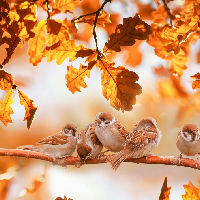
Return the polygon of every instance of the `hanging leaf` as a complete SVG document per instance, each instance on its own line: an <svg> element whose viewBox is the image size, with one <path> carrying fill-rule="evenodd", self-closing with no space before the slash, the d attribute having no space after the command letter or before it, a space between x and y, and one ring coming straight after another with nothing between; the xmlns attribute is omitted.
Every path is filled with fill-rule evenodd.
<svg viewBox="0 0 200 200"><path fill-rule="evenodd" d="M171 187L168 187L167 184L167 177L165 177L161 190L160 197L159 195L159 200L169 200L169 198Z"/></svg>
<svg viewBox="0 0 200 200"><path fill-rule="evenodd" d="M3 70L0 70L0 89L3 90L10 90L12 87L13 83L13 79L12 75Z"/></svg>
<svg viewBox="0 0 200 200"><path fill-rule="evenodd" d="M183 186L185 190L185 194L183 196L182 194L182 199L185 200L199 200L200 198L200 189L196 187L190 182L186 185L183 185Z"/></svg>
<svg viewBox="0 0 200 200"><path fill-rule="evenodd" d="M102 61L101 66L102 64L101 68L103 71L101 76L102 92L105 98L110 101L111 106L118 110L127 111L132 110L132 106L136 103L136 95L137 95L141 94L142 90L141 86L137 83L135 82L137 81L139 77L138 76L135 72L131 71L128 70L121 66L119 66L116 68L113 67L113 63L108 63L104 61Z"/></svg>
<svg viewBox="0 0 200 200"><path fill-rule="evenodd" d="M38 108L33 105L33 100L29 99L27 95L25 95L22 91L18 90L18 92L20 100L20 104L24 106L25 108L25 112L26 110L25 114L24 121L27 120L27 128L30 128L32 121L34 117L35 113L37 109Z"/></svg>
<svg viewBox="0 0 200 200"><path fill-rule="evenodd" d="M11 105L13 102L13 91L11 88L4 97L3 100L0 101L0 119L4 124L6 127L8 123L12 123L12 120L10 115L14 113L12 109Z"/></svg>

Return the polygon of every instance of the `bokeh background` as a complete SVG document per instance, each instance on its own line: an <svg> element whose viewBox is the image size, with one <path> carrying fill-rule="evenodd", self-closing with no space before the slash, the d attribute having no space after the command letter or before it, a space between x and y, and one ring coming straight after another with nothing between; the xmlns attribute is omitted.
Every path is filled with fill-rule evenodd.
<svg viewBox="0 0 200 200"><path fill-rule="evenodd" d="M55 62L47 63L45 59L36 67L29 63L26 43L22 49L17 49L5 69L14 76L16 84L21 89L34 101L34 105L38 107L30 130L26 129L26 124L23 120L25 110L20 104L17 93L14 93L14 102L12 106L14 113L12 117L13 123L5 127L1 122L0 127L0 148L14 148L20 145L31 144L47 136L58 132L68 122L76 124L79 131L94 120L95 116L98 112L112 112L122 124L130 131L137 122L143 118L150 116L156 118L158 125L163 135L160 145L151 153L157 155L169 155L178 156L179 152L175 145L178 132L185 123L194 123L200 127L199 109L200 101L196 92L193 97L187 97L194 92L191 87L192 80L190 76L199 71L199 64L196 64L196 52L199 46L199 41L191 47L190 59L188 63L189 69L185 70L180 84L176 80L172 79L166 70L159 66L167 66L167 62L157 57L152 47L143 42L137 42L135 46L124 48L122 52L114 56L115 61L118 65L127 66L130 70L134 70L139 76L139 82L143 89L143 93L137 97L137 102L132 111L122 113L113 109L103 96L101 90L100 72L96 68L92 71L90 79L86 78L87 87L79 93L71 94L66 87L65 76L69 64L67 60L59 67ZM15 200L48 199L54 199L58 196L62 197L66 196L78 200L105 200L109 199L122 200L153 200L158 199L164 178L168 176L168 183L171 187L170 199L179 200L184 192L183 184L187 184L190 180L194 185L199 186L200 174L198 170L174 166L122 163L117 171L113 171L109 164L87 165L77 168L72 166L62 167L55 166L48 162L31 159L8 157L0 157L0 199ZM117 0L106 6L105 10L112 14L113 22L104 29L97 28L99 47L103 47L108 35L113 32L116 25L122 22L122 18L131 16L140 11L144 19L148 12L156 6L153 2L148 8L150 0L136 1L122 0ZM75 38L89 47L96 47L91 34L91 26L81 24L80 31ZM83 0L82 10L77 8L77 14L90 12L98 9L100 4L96 3L92 0ZM78 67L81 60L77 59L73 65ZM37 16L42 18L44 14L40 10ZM181 5L184 1L179 0L175 2ZM2 48L1 57L5 53Z"/></svg>

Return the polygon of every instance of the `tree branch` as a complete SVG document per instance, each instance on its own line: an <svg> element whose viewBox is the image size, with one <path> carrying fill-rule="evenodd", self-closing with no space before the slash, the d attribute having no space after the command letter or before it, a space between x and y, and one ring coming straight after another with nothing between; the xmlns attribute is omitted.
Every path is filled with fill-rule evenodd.
<svg viewBox="0 0 200 200"><path fill-rule="evenodd" d="M15 149L8 149L0 148L0 156L13 156L29 158L33 158L48 161L61 166L74 165L76 166L79 162L79 158L70 156L62 159L54 159L51 157L44 154L45 153L31 151ZM130 162L140 164L138 163L149 164L157 164L172 165L188 167L200 170L200 165L196 163L196 161L192 159L184 158L182 158L180 163L179 165L179 161L178 157L174 156L146 156L148 157L144 157L136 159L130 158L125 160L125 162ZM95 164L106 163L109 157L113 156L111 155L104 155L99 159L95 158L95 159L86 160L84 164Z"/></svg>
<svg viewBox="0 0 200 200"><path fill-rule="evenodd" d="M163 3L166 11L167 11L168 15L170 19L170 24L172 27L172 22L175 17L171 14L170 10L166 2L166 0L162 0Z"/></svg>

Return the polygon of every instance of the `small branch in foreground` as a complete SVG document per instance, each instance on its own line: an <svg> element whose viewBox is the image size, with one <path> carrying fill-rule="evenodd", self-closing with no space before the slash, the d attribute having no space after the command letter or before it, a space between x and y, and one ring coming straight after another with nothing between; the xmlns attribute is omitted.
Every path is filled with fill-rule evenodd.
<svg viewBox="0 0 200 200"><path fill-rule="evenodd" d="M100 14L101 10L103 10L104 6L109 2L111 3L112 0L104 0L103 4L101 6L97 11L83 15L82 15L77 18L71 20L71 22L75 22L75 21L85 17L88 16L92 15L96 15L95 18L93 26L93 35L95 42L96 47L96 51L98 54L98 59L102 58L101 57L101 52L99 51L97 39L96 29L98 18L98 17Z"/></svg>
<svg viewBox="0 0 200 200"><path fill-rule="evenodd" d="M33 158L48 161L53 163L54 164L62 166L73 165L77 166L75 165L79 162L79 158L70 156L62 159L58 159L54 160L53 158L46 155L44 153L31 151L15 149L8 149L0 148L0 156L13 156L29 158ZM140 164L138 163L149 164L156 164L173 165L180 166L188 167L200 170L200 165L197 165L195 160L186 158L182 158L180 164L181 165L179 165L179 161L178 157L174 156L146 156L148 157L144 157L136 159L130 158L125 160L124 162L130 162ZM101 159L93 159L87 160L86 159L85 164L95 164L106 163L106 162L111 155L106 155L101 157Z"/></svg>
<svg viewBox="0 0 200 200"><path fill-rule="evenodd" d="M172 15L170 10L166 2L166 0L162 0L163 3L166 11L167 11L168 14L170 19L170 24L172 27L172 22L175 17Z"/></svg>

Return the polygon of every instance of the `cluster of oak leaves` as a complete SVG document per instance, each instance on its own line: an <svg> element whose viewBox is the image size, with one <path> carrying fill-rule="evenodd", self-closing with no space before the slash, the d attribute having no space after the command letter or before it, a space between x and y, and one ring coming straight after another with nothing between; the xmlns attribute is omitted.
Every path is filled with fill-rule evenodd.
<svg viewBox="0 0 200 200"><path fill-rule="evenodd" d="M136 50L138 42L145 41L155 49L155 54L161 58L168 61L168 65L164 67L162 66L154 70L157 75L167 76L169 79L160 82L159 87L161 95L164 97L169 94L175 98L182 98L182 101L189 102L195 107L195 111L200 111L198 107L200 102L195 100L200 98L199 92L189 95L180 83L181 76L187 67L188 57L191 45L195 43L200 37L200 0L185 0L184 6L170 9L171 17L166 8L159 0L155 0L157 8L152 8L151 4L142 5L139 0L135 3L139 10L134 17L124 18L122 24L117 25L115 18L116 14L109 14L101 9L95 26L104 28L110 24L116 25L115 30L110 35L108 40L102 50L85 48L82 44L77 45L76 40L78 32L78 27L80 23L85 23L93 27L95 23L96 13L79 18L73 14L74 9L82 7L81 0L61 0L57 1L49 0L0 0L0 46L5 46L7 54L0 66L0 89L6 91L6 93L0 103L0 120L6 125L12 122L11 115L13 112L11 105L13 102L13 92L18 91L20 102L25 108L26 112L23 120L27 120L27 127L30 128L31 123L37 108L33 105L33 101L22 91L17 89L13 76L3 69L9 61L13 54L16 48L21 48L26 41L28 44L28 53L30 57L30 61L35 67L44 58L49 62L55 60L58 65L63 63L67 58L71 62L81 57L85 60L84 65L80 64L80 68L76 68L71 65L67 67L66 81L67 88L73 93L87 86L84 80L87 75L89 79L91 70L96 66L101 72L102 94L116 110L131 110L136 101L136 95L141 94L141 86L137 83L138 75L134 72L122 66L117 66L112 60L116 53L122 51L124 46L133 46ZM183 199L195 199L195 197L185 197L188 195L195 195L198 200L199 189L190 183L185 185L186 195ZM191 77L195 79L192 84L193 89L200 88L200 72ZM47 13L47 18L39 21L37 18L37 12L39 8ZM61 13L65 14L69 13L71 18L57 19L53 17ZM162 191L160 199L168 199L167 195L170 190L164 181L163 185L166 197L162 197ZM200 52L199 50L197 62L200 62ZM173 2L173 0L166 0L167 4ZM172 24L169 24L169 17L171 18ZM88 9L84 14L90 13ZM144 20L149 20L147 24ZM180 105L185 105L181 101ZM182 111L187 109L182 107Z"/></svg>

